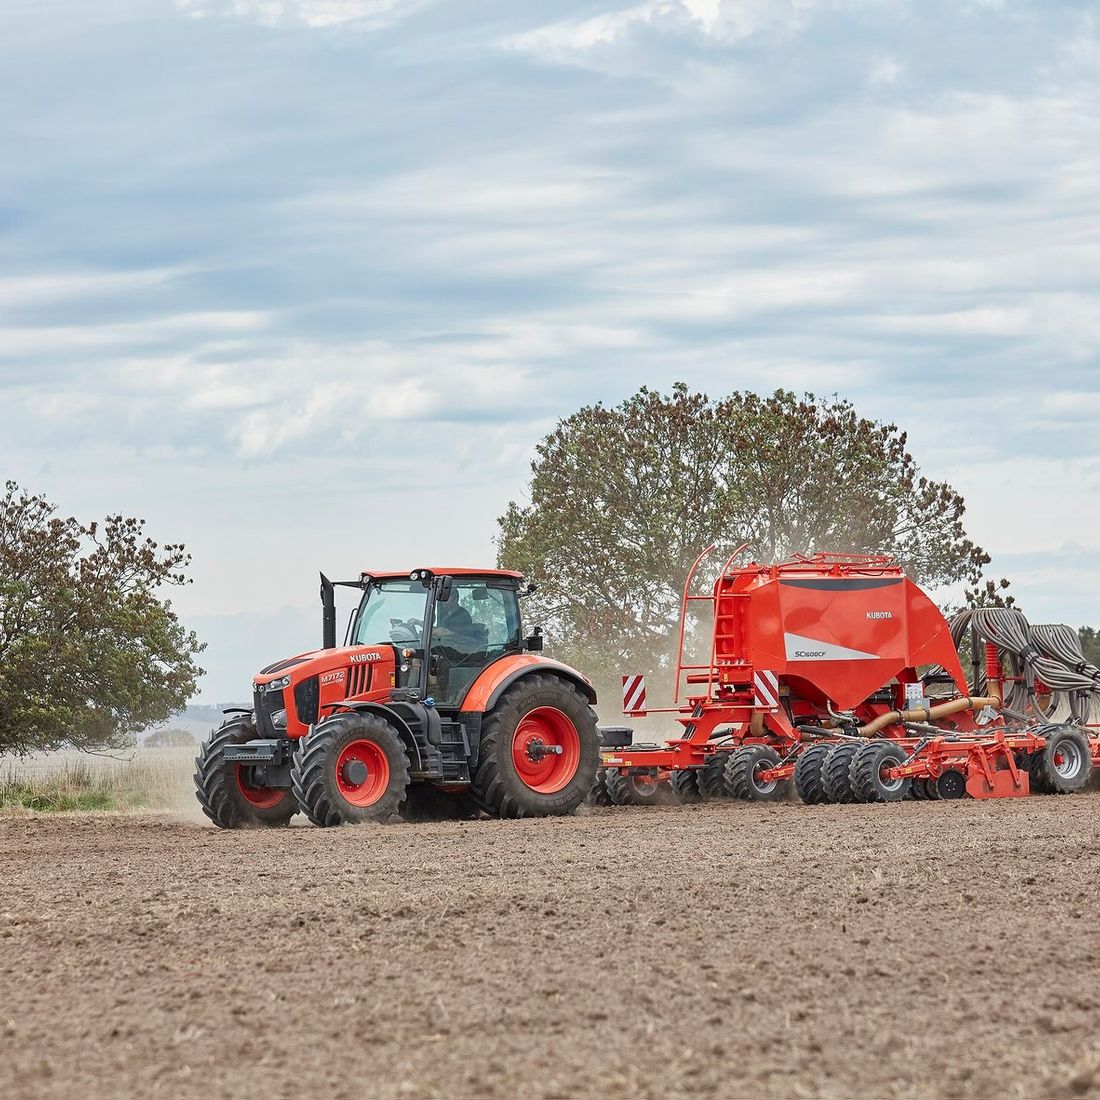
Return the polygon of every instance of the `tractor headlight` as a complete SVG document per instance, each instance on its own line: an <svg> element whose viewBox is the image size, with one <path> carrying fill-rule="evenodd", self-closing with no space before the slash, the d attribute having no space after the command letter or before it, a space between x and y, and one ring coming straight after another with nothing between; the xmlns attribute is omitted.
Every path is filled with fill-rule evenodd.
<svg viewBox="0 0 1100 1100"><path fill-rule="evenodd" d="M272 726L278 730L286 730L287 716L285 709L281 709L272 713L270 718Z"/></svg>
<svg viewBox="0 0 1100 1100"><path fill-rule="evenodd" d="M266 692L281 690L289 686L291 682L291 677L287 675L278 679L259 686L259 690Z"/></svg>

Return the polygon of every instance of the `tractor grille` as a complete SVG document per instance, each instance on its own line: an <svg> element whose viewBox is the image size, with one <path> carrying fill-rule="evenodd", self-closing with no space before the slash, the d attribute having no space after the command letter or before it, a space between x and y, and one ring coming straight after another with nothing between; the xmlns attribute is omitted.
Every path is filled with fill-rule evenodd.
<svg viewBox="0 0 1100 1100"><path fill-rule="evenodd" d="M271 721L271 717L275 712L284 708L284 693L280 691L261 692L257 691L254 694L254 706L255 720L258 733L261 738L280 737L284 735L281 731L277 731Z"/></svg>
<svg viewBox="0 0 1100 1100"><path fill-rule="evenodd" d="M307 726L317 722L319 710L319 681L317 676L313 676L302 681L295 686L294 692L295 708L298 721Z"/></svg>
<svg viewBox="0 0 1100 1100"><path fill-rule="evenodd" d="M348 672L347 685L345 694L347 698L352 698L366 692L370 687L372 666L365 663L358 663L351 666Z"/></svg>

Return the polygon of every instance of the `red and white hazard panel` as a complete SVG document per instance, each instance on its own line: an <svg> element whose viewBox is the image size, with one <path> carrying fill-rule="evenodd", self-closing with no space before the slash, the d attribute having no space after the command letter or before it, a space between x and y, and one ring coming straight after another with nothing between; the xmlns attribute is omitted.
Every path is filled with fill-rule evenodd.
<svg viewBox="0 0 1100 1100"><path fill-rule="evenodd" d="M759 670L754 673L754 702L756 707L771 709L776 708L779 704L779 686L777 674L767 670Z"/></svg>
<svg viewBox="0 0 1100 1100"><path fill-rule="evenodd" d="M622 677L623 691L623 713L630 715L644 715L646 711L646 688L644 675L630 675Z"/></svg>

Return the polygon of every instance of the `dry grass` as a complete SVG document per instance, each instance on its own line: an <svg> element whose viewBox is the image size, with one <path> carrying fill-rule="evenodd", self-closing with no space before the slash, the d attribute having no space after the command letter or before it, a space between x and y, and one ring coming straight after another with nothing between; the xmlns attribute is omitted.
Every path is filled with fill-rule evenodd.
<svg viewBox="0 0 1100 1100"><path fill-rule="evenodd" d="M0 758L0 810L29 810L38 812L123 810L130 809L176 809L192 802L191 772L195 753L193 749L138 750L124 758L98 757L76 752L62 752L17 758Z"/></svg>

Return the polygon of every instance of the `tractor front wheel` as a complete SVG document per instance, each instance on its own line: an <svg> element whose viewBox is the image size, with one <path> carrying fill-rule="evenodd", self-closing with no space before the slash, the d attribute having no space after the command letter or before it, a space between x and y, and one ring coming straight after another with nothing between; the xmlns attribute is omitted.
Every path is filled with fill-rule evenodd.
<svg viewBox="0 0 1100 1100"><path fill-rule="evenodd" d="M303 813L315 824L323 827L389 820L405 802L409 783L409 760L405 746L393 726L377 715L368 713L338 713L324 720L302 739L293 760L291 775L294 794Z"/></svg>
<svg viewBox="0 0 1100 1100"><path fill-rule="evenodd" d="M531 673L507 690L482 720L479 760L470 791L479 806L491 815L503 818L535 817L570 814L585 800L592 788L600 762L600 738L593 709L573 685L557 676Z"/></svg>
<svg viewBox="0 0 1100 1100"><path fill-rule="evenodd" d="M266 787L256 781L255 768L224 760L226 748L257 738L257 732L250 715L240 715L226 721L210 735L199 751L194 776L196 795L204 813L220 828L279 827L286 826L299 808L290 789Z"/></svg>

